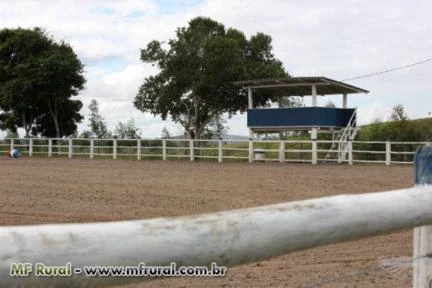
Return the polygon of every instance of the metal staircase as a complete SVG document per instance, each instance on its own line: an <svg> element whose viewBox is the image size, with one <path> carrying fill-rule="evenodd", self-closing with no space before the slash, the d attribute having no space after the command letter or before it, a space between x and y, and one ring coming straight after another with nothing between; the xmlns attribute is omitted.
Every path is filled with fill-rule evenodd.
<svg viewBox="0 0 432 288"><path fill-rule="evenodd" d="M357 113L357 109L355 109L346 127L340 130L339 132L333 140L332 144L330 148L325 157L325 159L337 159L338 163L340 163L346 160L347 155L349 148L349 142L353 140L358 132L357 125L357 119L356 115Z"/></svg>

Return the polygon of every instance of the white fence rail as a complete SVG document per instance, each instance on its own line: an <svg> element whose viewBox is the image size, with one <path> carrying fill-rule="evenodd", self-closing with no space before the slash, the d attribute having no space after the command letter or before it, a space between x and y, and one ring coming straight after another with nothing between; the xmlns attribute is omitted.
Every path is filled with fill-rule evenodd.
<svg viewBox="0 0 432 288"><path fill-rule="evenodd" d="M265 161L314 163L313 158L320 162L327 162L338 161L338 150L328 151L334 142L325 140L313 141L292 141L260 140L248 141L214 140L164 139L111 139L63 138L59 139L29 138L27 139L6 139L0 140L0 153L6 153L11 148L18 148L24 156L72 157L87 157L91 159L105 157L116 159L120 158L153 159L188 159L192 161L199 159L213 160L220 162L232 160L237 161L252 161L257 160L256 153L263 153ZM357 163L379 163L387 165L396 164L413 164L414 153L417 148L427 142L353 141L348 143L348 157L344 162L351 165ZM333 153L334 158L327 158Z"/></svg>
<svg viewBox="0 0 432 288"><path fill-rule="evenodd" d="M70 262L74 267L97 266L133 266L141 262L155 266L169 266L172 261L180 265L200 265L209 266L213 261L219 265L232 266L267 259L278 255L328 244L353 240L432 223L432 146L421 148L416 163L415 188L384 192L353 195L343 195L204 215L170 218L103 223L45 225L0 227L0 287L104 287L121 283L147 280L143 277L87 277L83 274L75 274L69 277L37 277L31 274L27 277L10 277L11 263L43 263L47 265L63 265ZM432 247L428 241L432 234L430 226L416 229L414 255L420 262L415 268L413 280L414 287L420 288L430 287L432 272L431 257Z"/></svg>

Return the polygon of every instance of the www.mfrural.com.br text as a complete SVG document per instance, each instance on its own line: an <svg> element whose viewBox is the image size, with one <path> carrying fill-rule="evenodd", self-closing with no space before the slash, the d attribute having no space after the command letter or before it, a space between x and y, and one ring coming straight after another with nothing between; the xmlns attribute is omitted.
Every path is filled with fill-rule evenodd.
<svg viewBox="0 0 432 288"><path fill-rule="evenodd" d="M213 261L210 266L178 266L175 262L171 262L169 266L148 266L143 261L134 266L88 266L76 267L69 262L64 265L56 266L51 266L44 263L12 263L10 267L10 276L15 277L25 277L33 275L39 277L70 277L76 275L81 275L91 277L183 277L221 277L225 276L227 269L225 266L220 266Z"/></svg>

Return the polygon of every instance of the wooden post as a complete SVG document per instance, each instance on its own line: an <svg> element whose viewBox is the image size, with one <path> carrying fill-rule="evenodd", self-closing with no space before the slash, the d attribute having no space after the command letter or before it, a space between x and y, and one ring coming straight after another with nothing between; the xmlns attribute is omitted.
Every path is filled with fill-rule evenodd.
<svg viewBox="0 0 432 288"><path fill-rule="evenodd" d="M284 141L280 141L279 148L279 160L282 164L285 160L285 143Z"/></svg>
<svg viewBox="0 0 432 288"><path fill-rule="evenodd" d="M166 139L163 139L162 142L162 154L163 160L167 160L167 146Z"/></svg>
<svg viewBox="0 0 432 288"><path fill-rule="evenodd" d="M218 143L218 162L220 162L220 164L223 160L223 144L222 140L219 140Z"/></svg>
<svg viewBox="0 0 432 288"><path fill-rule="evenodd" d="M253 141L251 138L249 141L249 163L252 163L253 161Z"/></svg>
<svg viewBox="0 0 432 288"><path fill-rule="evenodd" d="M352 140L349 140L348 143L348 161L349 165L353 165L353 145Z"/></svg>
<svg viewBox="0 0 432 288"><path fill-rule="evenodd" d="M113 159L117 159L117 139L113 139Z"/></svg>
<svg viewBox="0 0 432 288"><path fill-rule="evenodd" d="M90 139L90 159L93 159L94 157L94 139Z"/></svg>
<svg viewBox="0 0 432 288"><path fill-rule="evenodd" d="M190 139L189 141L190 157L190 161L194 161L194 144L193 139Z"/></svg>
<svg viewBox="0 0 432 288"><path fill-rule="evenodd" d="M317 150L317 129L318 128L314 127L311 132L312 150L312 164L315 165L317 164L318 155Z"/></svg>
<svg viewBox="0 0 432 288"><path fill-rule="evenodd" d="M52 155L52 139L50 139L52 138L48 139L48 157L51 157Z"/></svg>
<svg viewBox="0 0 432 288"><path fill-rule="evenodd" d="M33 138L30 138L29 141L29 153L28 151L30 157L31 155L32 157L33 151Z"/></svg>
<svg viewBox="0 0 432 288"><path fill-rule="evenodd" d="M428 288L432 287L432 225L424 226L414 228L414 243L413 260L414 258L413 267L413 288ZM418 149L415 156L415 166L414 181L416 186L432 185L432 145L426 145Z"/></svg>
<svg viewBox="0 0 432 288"><path fill-rule="evenodd" d="M139 139L137 139L137 160L141 160L141 140Z"/></svg>
<svg viewBox="0 0 432 288"><path fill-rule="evenodd" d="M69 140L68 143L68 158L72 158L73 150L72 138L67 139Z"/></svg>
<svg viewBox="0 0 432 288"><path fill-rule="evenodd" d="M391 143L388 139L386 142L386 165L389 166L391 165Z"/></svg>
<svg viewBox="0 0 432 288"><path fill-rule="evenodd" d="M14 149L14 140L12 137L10 140L10 148L11 150Z"/></svg>

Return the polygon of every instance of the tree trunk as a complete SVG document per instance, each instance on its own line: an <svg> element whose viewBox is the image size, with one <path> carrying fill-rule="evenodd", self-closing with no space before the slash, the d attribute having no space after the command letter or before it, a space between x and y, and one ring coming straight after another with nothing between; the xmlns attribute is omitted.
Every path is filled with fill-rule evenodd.
<svg viewBox="0 0 432 288"><path fill-rule="evenodd" d="M54 106L53 108L50 102L48 102L48 106L50 113L52 117L52 118L56 133L56 138L60 138L60 130L59 126L58 121L57 105L55 105L57 103L54 103Z"/></svg>

